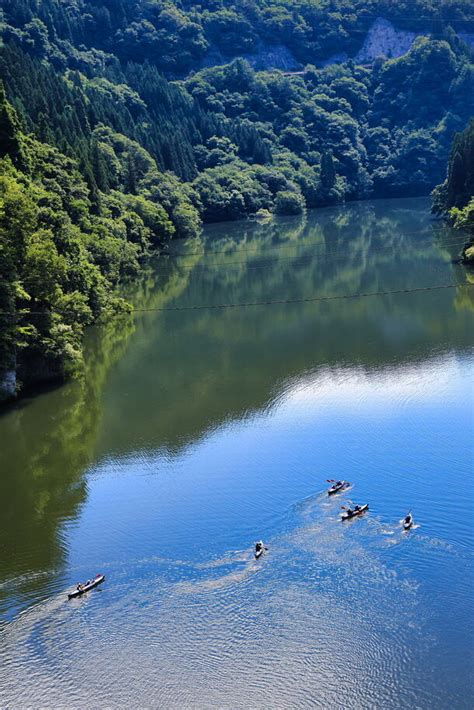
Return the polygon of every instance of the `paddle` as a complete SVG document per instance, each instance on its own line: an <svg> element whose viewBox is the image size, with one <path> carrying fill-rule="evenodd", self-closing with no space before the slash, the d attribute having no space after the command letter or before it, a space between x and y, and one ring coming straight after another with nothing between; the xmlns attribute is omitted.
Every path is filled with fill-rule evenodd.
<svg viewBox="0 0 474 710"><path fill-rule="evenodd" d="M342 509L346 511L347 511L348 515L351 516L361 511L354 510L356 509L353 510L349 507L343 505L341 508Z"/></svg>
<svg viewBox="0 0 474 710"><path fill-rule="evenodd" d="M348 507L344 505L342 505L341 508L346 510L350 510L350 506ZM348 503L352 505L353 505L353 501L351 500L349 500Z"/></svg>
<svg viewBox="0 0 474 710"><path fill-rule="evenodd" d="M326 479L327 482L331 482L332 483L336 482L336 479Z"/></svg>

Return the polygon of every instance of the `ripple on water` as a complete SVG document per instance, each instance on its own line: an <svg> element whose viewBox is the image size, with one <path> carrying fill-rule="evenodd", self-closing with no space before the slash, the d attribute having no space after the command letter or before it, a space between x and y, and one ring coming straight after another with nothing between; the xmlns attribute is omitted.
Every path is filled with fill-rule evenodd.
<svg viewBox="0 0 474 710"><path fill-rule="evenodd" d="M325 519L308 521L271 541L269 553L257 563L248 551L233 551L224 557L192 566L157 561L160 572L130 581L130 570L123 569L113 585L67 605L62 596L36 606L7 628L1 654L2 668L8 668L9 683L5 684L3 671L0 676L4 696L9 702L26 703L36 697L60 705L82 704L97 694L105 700L113 697L113 704L154 705L164 707L329 707L364 696L366 707L394 706L399 703L414 705L415 697L411 683L400 681L413 662L412 649L402 638L408 623L418 619L410 633L419 635L424 615L418 604L417 591L369 548L377 532L363 519L349 529L331 518L331 513L324 510ZM176 579L177 570L186 569L191 579ZM87 695L82 692L80 678L88 677ZM76 653L78 645L94 649L93 653ZM127 624L116 623L122 616Z"/></svg>
<svg viewBox="0 0 474 710"><path fill-rule="evenodd" d="M419 369L405 377L398 370L391 378L374 376L369 388L365 373L344 371L335 396L333 375L295 389L295 381L266 413L276 427L275 442L295 450L294 457L285 459L284 483L264 511L270 532L269 553L256 563L250 550L235 549L217 558L196 553L191 561L148 555L142 546L148 528L130 530L124 517L114 521L116 534L130 543L126 550L115 546L115 559L102 562L110 583L80 599L65 602L66 581L57 574L53 585L44 588L49 597L1 628L0 665L0 699L9 706L33 705L77 707L100 700L100 705L187 708L349 707L380 708L417 707L444 710L442 663L431 664L433 649L440 640L430 624L436 602L436 592L427 596L427 583L443 565L469 570L470 520L458 491L446 486L444 499L433 487L416 470L417 457L409 444L412 428L420 433L424 455L439 474L440 486L453 466L459 469L455 447L449 448L449 436L430 437L429 422L419 418L425 410L416 406L415 388L434 387L438 397L444 394L437 375L443 368L442 362L428 379L418 381ZM304 426L311 430L311 447L319 453L330 443L326 464L342 458L358 483L348 495L329 500L324 490L290 506L288 490L299 484L295 474L306 462L297 447L306 447ZM343 525L339 519L340 505L352 497L356 503L371 500L370 514ZM255 480L265 473L268 489L273 480L263 444L276 446L266 430L255 458ZM459 575L451 594L453 606L461 608L472 595L472 574ZM398 522L415 492L420 510L413 511L422 527L404 535ZM389 393L390 415L374 430L361 414L376 397L375 415L380 416ZM139 453L135 463L149 491L154 473L152 459ZM469 698L461 692L450 686L450 706L467 709ZM464 517L452 532L448 529L454 499ZM127 478L128 459L111 466L114 479ZM356 412L359 438L369 443L366 450L346 428ZM262 499L255 495L245 510L250 516L261 512ZM391 418L401 420L395 446L390 446ZM334 428L320 433L322 414L336 418ZM29 576L8 581L19 588L33 581ZM106 478L106 465L94 473L95 483ZM333 473L316 472L317 488ZM301 484L302 496L312 487L308 476ZM348 398L349 417L337 409ZM427 513L436 506L438 515L435 521ZM238 487L223 491L231 499ZM431 440L436 453L424 452ZM403 497L394 510L389 501ZM185 538L188 532L185 520L180 533ZM240 540L249 532L242 523ZM395 457L403 443L403 460ZM144 552L127 556L127 550Z"/></svg>

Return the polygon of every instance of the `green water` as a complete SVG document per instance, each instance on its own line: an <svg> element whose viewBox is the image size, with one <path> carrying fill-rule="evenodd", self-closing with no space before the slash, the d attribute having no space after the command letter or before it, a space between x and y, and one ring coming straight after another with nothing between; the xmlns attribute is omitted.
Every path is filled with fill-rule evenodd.
<svg viewBox="0 0 474 710"><path fill-rule="evenodd" d="M88 332L86 369L82 380L26 398L0 415L2 517L0 523L0 704L75 705L100 695L102 705L189 707L395 707L469 708L473 677L472 482L472 408L474 296L467 271L450 262L459 252L460 235L430 218L427 199L364 203L312 212L304 219L279 219L264 225L250 222L209 226L200 240L177 244L129 292L141 313L113 320ZM371 503L370 516L346 528L338 522L339 505L324 496L325 479L335 476L355 481L351 500ZM66 590L100 570L108 577L101 590L67 604ZM401 536L398 521L411 507L420 525L409 538ZM259 567L251 559L252 542L263 535L271 550ZM303 299L377 292L387 295L317 301ZM95 654L70 655L77 642L95 644ZM440 285L454 288L406 293L389 292ZM220 309L214 306L285 302Z"/></svg>

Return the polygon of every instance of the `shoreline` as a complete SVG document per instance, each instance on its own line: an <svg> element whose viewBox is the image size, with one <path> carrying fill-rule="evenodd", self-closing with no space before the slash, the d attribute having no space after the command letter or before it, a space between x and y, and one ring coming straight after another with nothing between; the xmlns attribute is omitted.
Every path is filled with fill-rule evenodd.
<svg viewBox="0 0 474 710"><path fill-rule="evenodd" d="M272 213L268 219L262 220L256 219L255 216L248 215L238 220L227 220L220 222L212 222L204 223L202 232L227 225L241 225L248 222L254 225L269 226L277 221L301 221L307 219L307 214L316 213L323 213L329 210L339 210L351 205L361 205L386 202L390 203L397 200L417 200L424 199L429 200L430 194L404 196L402 197L377 197L370 199L352 200L341 203L321 206L308 209L299 215L276 215ZM17 392L0 397L0 414L26 400L33 399L43 393L62 387L76 378L80 380L83 374L70 374L58 373L57 375L51 374L43 378L36 378L29 384L20 386ZM169 250L171 245L185 242L186 238L178 237L163 245L159 253L151 254L144 261L139 276L144 276L148 267L153 263L158 263L162 256L172 256ZM442 217L433 215L427 212L427 218L431 217L431 221L441 221L448 226L448 222ZM96 322L86 327L83 338L92 328L100 326L101 322L100 317ZM5 373L4 378L8 377L16 382L17 372L10 370ZM122 291L130 286L131 282L122 284ZM131 315L125 311L123 315Z"/></svg>

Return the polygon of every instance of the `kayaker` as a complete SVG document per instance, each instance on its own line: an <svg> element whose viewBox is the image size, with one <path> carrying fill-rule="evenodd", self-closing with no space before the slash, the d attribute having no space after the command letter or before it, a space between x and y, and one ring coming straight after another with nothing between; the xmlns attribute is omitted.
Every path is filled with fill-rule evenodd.
<svg viewBox="0 0 474 710"><path fill-rule="evenodd" d="M255 545L255 550L256 552L260 552L263 548L264 546L263 541L257 541Z"/></svg>

